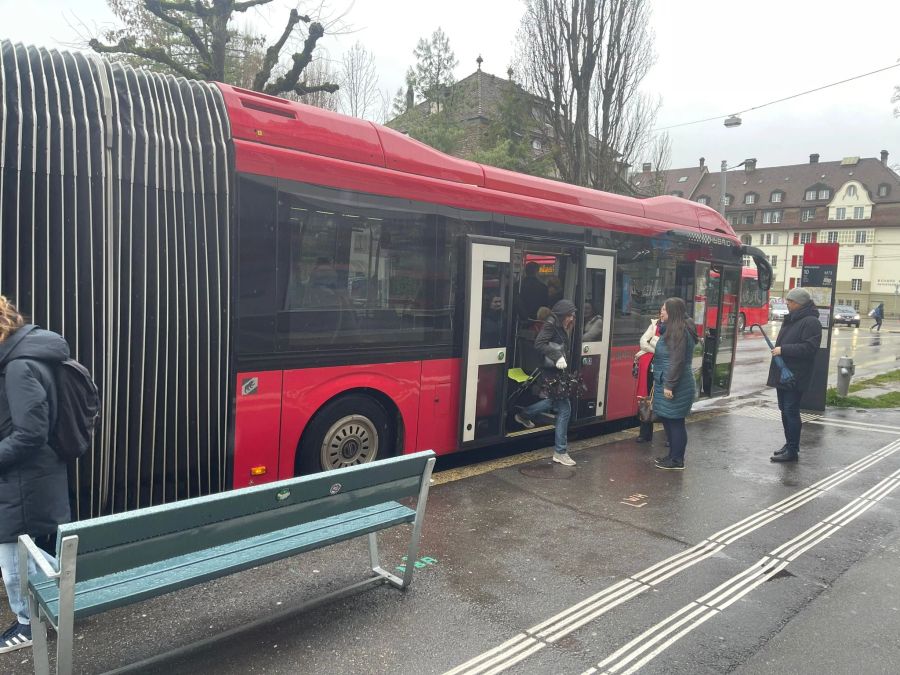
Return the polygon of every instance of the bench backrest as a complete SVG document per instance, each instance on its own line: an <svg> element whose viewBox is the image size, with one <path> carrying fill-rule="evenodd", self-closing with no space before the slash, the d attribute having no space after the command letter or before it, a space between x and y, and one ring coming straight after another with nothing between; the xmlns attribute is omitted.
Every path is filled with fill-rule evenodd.
<svg viewBox="0 0 900 675"><path fill-rule="evenodd" d="M58 531L57 556L64 536L79 536L76 572L79 581L98 577L251 537L418 494L427 462L435 454L430 450L361 465L181 501L62 525Z"/></svg>

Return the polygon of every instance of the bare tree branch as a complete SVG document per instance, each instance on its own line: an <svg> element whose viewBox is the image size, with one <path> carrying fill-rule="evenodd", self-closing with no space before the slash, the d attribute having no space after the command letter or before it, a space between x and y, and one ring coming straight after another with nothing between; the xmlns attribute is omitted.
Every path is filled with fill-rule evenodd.
<svg viewBox="0 0 900 675"><path fill-rule="evenodd" d="M266 4L270 3L273 0L246 0L243 2L235 2L233 5L233 10L239 12L244 12L249 9L255 6Z"/></svg>
<svg viewBox="0 0 900 675"><path fill-rule="evenodd" d="M199 35L189 22L178 17L169 15L163 7L163 0L146 0L144 5L147 10L164 22L172 26L182 33L190 42L198 52L203 60L210 61L210 54L206 45Z"/></svg>
<svg viewBox="0 0 900 675"><path fill-rule="evenodd" d="M124 37L115 45L105 45L94 39L89 40L89 45L96 53L125 54L130 54L165 65L175 72L189 79L204 79L201 73L184 66L173 58L162 49L158 48L145 48L137 46L132 38Z"/></svg>
<svg viewBox="0 0 900 675"><path fill-rule="evenodd" d="M262 91L271 74L272 70L277 63L282 49L293 31L298 22L303 21L309 24L310 18L307 16L301 16L296 9L292 9L286 26L282 34L276 42L267 49L262 67L255 77L253 85L253 90Z"/></svg>
<svg viewBox="0 0 900 675"><path fill-rule="evenodd" d="M293 66L287 73L262 89L264 93L275 95L286 92L292 91L300 95L322 90L332 92L337 91L338 85L331 83L323 83L309 89L305 83L298 83L300 75L310 62L318 39L324 35L324 28L317 22L312 22L309 27L309 32L305 41L303 51L293 55Z"/></svg>

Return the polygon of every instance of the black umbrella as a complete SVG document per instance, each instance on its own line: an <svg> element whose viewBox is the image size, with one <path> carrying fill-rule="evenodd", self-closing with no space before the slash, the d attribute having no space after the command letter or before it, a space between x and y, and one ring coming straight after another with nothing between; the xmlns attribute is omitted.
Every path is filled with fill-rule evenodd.
<svg viewBox="0 0 900 675"><path fill-rule="evenodd" d="M794 384L795 377L791 370L787 367L781 356L774 356L773 358L780 371L780 384L789 386ZM750 328L750 332L752 333L753 328L758 328L770 349L774 349L774 345L770 339L759 324L753 324Z"/></svg>

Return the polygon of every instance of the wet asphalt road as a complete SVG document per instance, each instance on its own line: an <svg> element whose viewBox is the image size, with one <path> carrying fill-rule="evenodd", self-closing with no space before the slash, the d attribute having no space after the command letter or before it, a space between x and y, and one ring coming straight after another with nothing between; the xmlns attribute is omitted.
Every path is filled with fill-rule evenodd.
<svg viewBox="0 0 900 675"><path fill-rule="evenodd" d="M665 472L653 469L652 458L665 452L659 432L652 447L633 443L633 430L574 442L571 451L579 465L570 469L549 462L546 452L509 457L488 466L473 465L439 475L431 493L420 555L433 561L417 571L412 588L404 594L381 586L237 634L178 656L144 664L132 672L175 673L448 673L555 673L626 672L637 666L642 673L900 673L900 411L830 411L806 424L800 464L772 465L767 456L783 442L772 395L757 386L765 351L758 337L744 336L739 346L734 398L727 408L700 413L690 422L686 472ZM358 539L79 622L76 626L76 672L104 672L250 623L366 575L365 541ZM879 346L858 330L835 335L865 369L900 352L900 334L883 334ZM400 527L380 536L384 561L400 561L407 531ZM29 673L31 655L25 650L0 656L0 673Z"/></svg>

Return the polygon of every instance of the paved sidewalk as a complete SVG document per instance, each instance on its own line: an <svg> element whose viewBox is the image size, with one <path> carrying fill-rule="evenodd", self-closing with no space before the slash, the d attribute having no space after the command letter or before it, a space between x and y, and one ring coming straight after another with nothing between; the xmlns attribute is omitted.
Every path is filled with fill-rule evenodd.
<svg viewBox="0 0 900 675"><path fill-rule="evenodd" d="M585 672L664 619L757 564L761 557L830 517L900 468L900 411L828 411L824 419L809 418L799 464L775 465L767 457L783 443L778 412L773 406L746 405L735 410L700 413L690 422L686 472L656 470L651 460L665 452L660 432L651 447L634 443L635 430L572 442L573 469L551 463L550 449L435 476L421 548L422 564L408 593L381 587L268 623L264 618L338 585L363 578L367 560L364 540L344 543L76 623L76 671L101 672L150 659L132 672L174 673L442 673L492 651L503 663L506 642L525 635L533 652L511 666L514 673ZM844 644L868 661L854 672L898 672L900 620L896 567L900 525L900 489L866 505L867 510L735 603L672 644L641 671L666 673L741 672L802 672L807 664L820 663L819 672L829 672L826 651L818 662L802 649L785 645L827 642L838 653ZM32 669L29 649L0 656L0 673L27 673ZM382 535L383 561L402 562L404 531ZM647 582L649 571L674 556L670 576ZM588 598L598 598L583 625L571 618ZM624 600L601 604L619 583L631 589ZM560 637L552 640L532 628L547 622ZM215 636L244 625L252 627L217 642ZM739 525L744 519L764 512L763 524ZM796 509L773 507L807 495ZM869 614L879 625L852 618ZM178 648L177 656L159 656Z"/></svg>

